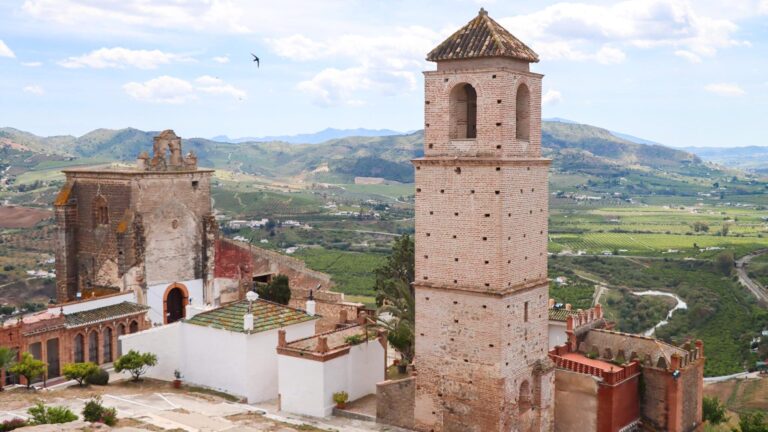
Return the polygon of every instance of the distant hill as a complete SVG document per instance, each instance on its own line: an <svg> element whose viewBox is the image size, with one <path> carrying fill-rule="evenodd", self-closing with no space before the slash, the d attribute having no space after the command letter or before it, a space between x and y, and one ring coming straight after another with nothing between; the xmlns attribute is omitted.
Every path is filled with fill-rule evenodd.
<svg viewBox="0 0 768 432"><path fill-rule="evenodd" d="M341 129L327 128L323 130L315 133L277 136L255 137L230 138L225 135L219 135L210 139L214 141L234 143L253 142L265 142L280 141L295 144L318 144L329 140L350 137L360 137L383 136L400 135L404 133L387 129L366 129L362 128L352 129Z"/></svg>
<svg viewBox="0 0 768 432"><path fill-rule="evenodd" d="M687 147L683 149L699 156L704 160L730 167L752 171L759 174L768 175L768 146L748 146L746 147L731 147L727 148L709 147Z"/></svg>
<svg viewBox="0 0 768 432"><path fill-rule="evenodd" d="M184 151L193 150L198 156L201 165L273 178L296 179L307 181L342 183L351 181L356 177L380 177L401 182L413 182L413 170L410 160L423 155L423 130L407 134L376 136L352 136L328 140L317 144L291 144L283 141L231 143L200 138L189 138L184 140ZM688 152L659 145L638 144L619 137L605 129L558 119L558 121L544 121L542 129L543 154L553 159L553 169L566 173L576 173L607 178L639 173L646 177L664 178L685 176L705 178L717 174L716 168L706 164L698 157ZM36 152L54 152L62 156L100 160L133 161L141 151L150 150L156 131L143 131L131 128L116 130L98 129L80 137L41 137L11 128L2 128L0 138L15 145L23 145ZM670 191L675 183L658 181Z"/></svg>

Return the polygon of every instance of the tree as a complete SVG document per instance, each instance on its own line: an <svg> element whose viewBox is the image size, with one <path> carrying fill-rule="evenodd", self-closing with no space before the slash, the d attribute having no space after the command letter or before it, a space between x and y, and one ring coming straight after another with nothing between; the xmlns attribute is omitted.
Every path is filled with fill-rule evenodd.
<svg viewBox="0 0 768 432"><path fill-rule="evenodd" d="M141 353L131 349L128 353L118 358L113 365L116 372L128 371L132 376L134 382L138 382L142 375L146 374L148 368L157 365L157 356L152 353Z"/></svg>
<svg viewBox="0 0 768 432"><path fill-rule="evenodd" d="M729 234L730 228L730 224L728 223L724 223L721 228L721 232L722 236L726 236Z"/></svg>
<svg viewBox="0 0 768 432"><path fill-rule="evenodd" d="M408 235L404 235L395 241L391 255L387 258L387 262L375 271L376 278L375 287L377 293L376 300L378 307L378 324L388 331L388 339L393 348L399 352L404 362L408 363L412 362L414 355L415 319L415 296L412 284L414 279L415 270L414 249L414 242Z"/></svg>
<svg viewBox="0 0 768 432"><path fill-rule="evenodd" d="M376 301L378 307L382 306L384 298L398 295L398 290L395 285L398 281L410 286L415 277L415 257L414 242L409 235L404 234L395 241L392 247L392 251L385 264L374 271L375 275L375 283L374 288L377 294Z"/></svg>
<svg viewBox="0 0 768 432"><path fill-rule="evenodd" d="M21 360L8 369L11 372L23 376L27 382L27 388L30 388L33 379L43 374L47 371L47 365L43 361L35 359L30 353L26 352L21 355Z"/></svg>
<svg viewBox="0 0 768 432"><path fill-rule="evenodd" d="M286 275L278 274L269 284L257 288L257 292L262 299L285 305L289 303L291 297L291 293L289 285L289 279Z"/></svg>
<svg viewBox="0 0 768 432"><path fill-rule="evenodd" d="M734 257L732 252L721 252L715 259L714 263L717 270L727 276L731 275L733 271L734 261Z"/></svg>
<svg viewBox="0 0 768 432"><path fill-rule="evenodd" d="M98 371L99 367L93 362L85 362L81 363L72 363L64 364L62 371L65 377L68 379L77 381L79 386L83 386L85 380L90 376Z"/></svg>
<svg viewBox="0 0 768 432"><path fill-rule="evenodd" d="M745 413L740 415L739 427L741 432L768 432L768 420L762 412L756 412L752 413Z"/></svg>
<svg viewBox="0 0 768 432"><path fill-rule="evenodd" d="M14 364L17 355L16 351L6 347L0 347L0 371L10 368ZM3 391L3 383L0 379L0 391Z"/></svg>
<svg viewBox="0 0 768 432"><path fill-rule="evenodd" d="M716 425L726 422L728 419L725 406L715 397L703 397L703 418L711 424Z"/></svg>

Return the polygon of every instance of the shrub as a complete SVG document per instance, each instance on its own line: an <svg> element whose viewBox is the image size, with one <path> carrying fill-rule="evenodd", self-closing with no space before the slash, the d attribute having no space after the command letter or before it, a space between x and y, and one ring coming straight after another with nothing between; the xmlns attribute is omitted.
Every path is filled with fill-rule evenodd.
<svg viewBox="0 0 768 432"><path fill-rule="evenodd" d="M107 408L102 405L100 396L96 396L87 402L84 407L82 413L85 421L103 423L109 426L114 426L117 422L117 416L115 408Z"/></svg>
<svg viewBox="0 0 768 432"><path fill-rule="evenodd" d="M90 362L82 362L80 363L68 363L63 365L62 371L65 377L68 379L77 381L79 386L83 386L87 378L88 378L99 370L98 366L94 363Z"/></svg>
<svg viewBox="0 0 768 432"><path fill-rule="evenodd" d="M363 343L365 340L364 336L359 334L354 334L356 335L351 335L346 337L344 342L350 345L357 345Z"/></svg>
<svg viewBox="0 0 768 432"><path fill-rule="evenodd" d="M47 365L43 361L35 359L29 352L23 353L20 361L12 366L8 370L12 373L23 376L27 382L27 388L30 388L33 379L45 373L47 369Z"/></svg>
<svg viewBox="0 0 768 432"><path fill-rule="evenodd" d="M291 296L291 291L289 285L289 278L285 275L279 274L267 285L257 288L257 292L261 298L277 303L286 305L289 303Z"/></svg>
<svg viewBox="0 0 768 432"><path fill-rule="evenodd" d="M99 368L85 379L88 384L103 386L107 385L109 381L109 373L102 368Z"/></svg>
<svg viewBox="0 0 768 432"><path fill-rule="evenodd" d="M703 397L703 418L711 424L713 425L717 425L727 421L728 419L725 406L715 397Z"/></svg>
<svg viewBox="0 0 768 432"><path fill-rule="evenodd" d="M0 432L8 432L18 428L24 427L29 424L24 420L19 418L15 418L13 419L7 420L0 423Z"/></svg>
<svg viewBox="0 0 768 432"><path fill-rule="evenodd" d="M45 424L58 424L71 422L77 420L78 418L72 411L65 407L60 406L48 407L41 402L37 402L35 406L29 408L27 412L31 418L31 423L36 425Z"/></svg>
<svg viewBox="0 0 768 432"><path fill-rule="evenodd" d="M157 356L152 353L141 353L131 349L128 353L118 358L114 364L114 368L116 372L128 371L132 376L134 382L138 382L141 376L145 374L148 368L157 365Z"/></svg>
<svg viewBox="0 0 768 432"><path fill-rule="evenodd" d="M347 402L349 398L348 392L344 391L340 391L338 392L333 393L333 401L338 404L343 404Z"/></svg>

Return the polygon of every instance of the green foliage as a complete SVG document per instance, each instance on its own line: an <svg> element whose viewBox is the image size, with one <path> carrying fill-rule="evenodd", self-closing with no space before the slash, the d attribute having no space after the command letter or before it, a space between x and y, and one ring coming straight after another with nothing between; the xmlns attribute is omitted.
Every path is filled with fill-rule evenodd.
<svg viewBox="0 0 768 432"><path fill-rule="evenodd" d="M261 286L257 288L257 292L262 299L285 305L289 303L291 297L291 293L289 285L289 278L285 275L279 274L269 283Z"/></svg>
<svg viewBox="0 0 768 432"><path fill-rule="evenodd" d="M376 301L379 306L377 316L388 316L386 320L379 318L378 324L388 332L388 340L395 350L399 352L403 360L407 364L413 362L415 335L415 296L412 284L415 270L414 249L414 241L407 235L402 235L393 246L392 253L383 266L376 270L376 288L377 294Z"/></svg>
<svg viewBox="0 0 768 432"><path fill-rule="evenodd" d="M727 276L731 276L733 272L734 264L734 256L732 252L727 251L719 254L714 261L714 265L717 270L721 273Z"/></svg>
<svg viewBox="0 0 768 432"><path fill-rule="evenodd" d="M8 369L15 363L16 355L16 351L10 348L6 347L0 347L0 370ZM0 379L0 391L4 390L3 389L3 383Z"/></svg>
<svg viewBox="0 0 768 432"><path fill-rule="evenodd" d="M128 371L131 375L134 382L138 382L141 376L147 372L148 368L157 365L157 356L152 353L141 353L131 349L128 353L118 358L114 363L114 368L116 372Z"/></svg>
<svg viewBox="0 0 768 432"><path fill-rule="evenodd" d="M333 393L332 397L334 402L338 404L342 404L347 402L349 398L348 392L344 391L341 391Z"/></svg>
<svg viewBox="0 0 768 432"><path fill-rule="evenodd" d="M47 366L43 361L35 359L29 352L22 353L21 360L7 369L12 373L17 374L24 377L27 381L27 388L30 388L32 380L44 374L47 370Z"/></svg>
<svg viewBox="0 0 768 432"><path fill-rule="evenodd" d="M92 385L104 386L108 384L110 376L108 372L102 368L98 368L95 372L88 376L87 375L86 382Z"/></svg>
<svg viewBox="0 0 768 432"><path fill-rule="evenodd" d="M62 406L55 406L51 407L45 406L42 402L38 402L35 406L29 408L27 412L31 417L30 422L37 425L46 424L58 424L71 422L76 420L79 418L69 409Z"/></svg>
<svg viewBox="0 0 768 432"><path fill-rule="evenodd" d="M356 335L352 335L345 337L345 343L351 345L358 345L366 341L366 339L364 335L358 334L354 334Z"/></svg>
<svg viewBox="0 0 768 432"><path fill-rule="evenodd" d="M728 418L726 411L726 407L715 397L705 397L703 399L703 419L713 425L717 425L726 422Z"/></svg>
<svg viewBox="0 0 768 432"><path fill-rule="evenodd" d="M740 419L739 424L740 432L768 432L768 419L763 412L755 412L753 413L744 413L740 415Z"/></svg>
<svg viewBox="0 0 768 432"><path fill-rule="evenodd" d="M0 425L0 432L8 432L23 427L28 426L28 422L22 419L18 418L14 418L12 419L3 421Z"/></svg>
<svg viewBox="0 0 768 432"><path fill-rule="evenodd" d="M87 401L83 409L82 414L85 421L102 423L113 427L117 422L117 414L115 408L107 408L103 406L100 396L97 396Z"/></svg>
<svg viewBox="0 0 768 432"><path fill-rule="evenodd" d="M79 386L83 386L86 379L99 370L99 367L95 363L89 362L83 362L79 363L68 363L63 365L62 370L63 375L68 379L77 381Z"/></svg>
<svg viewBox="0 0 768 432"><path fill-rule="evenodd" d="M378 253L366 253L315 248L309 248L298 251L295 256L304 261L309 268L329 274L336 285L333 290L347 294L358 295L373 295L374 291L375 277L374 271L385 262L385 256Z"/></svg>

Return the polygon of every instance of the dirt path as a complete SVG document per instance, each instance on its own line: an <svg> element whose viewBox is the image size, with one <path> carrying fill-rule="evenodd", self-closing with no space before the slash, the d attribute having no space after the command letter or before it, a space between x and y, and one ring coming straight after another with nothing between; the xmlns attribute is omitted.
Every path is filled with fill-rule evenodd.
<svg viewBox="0 0 768 432"><path fill-rule="evenodd" d="M760 301L768 305L768 290L758 282L750 278L748 274L748 266L752 259L758 256L768 253L768 249L764 249L745 256L735 261L737 274L740 283L748 289Z"/></svg>

